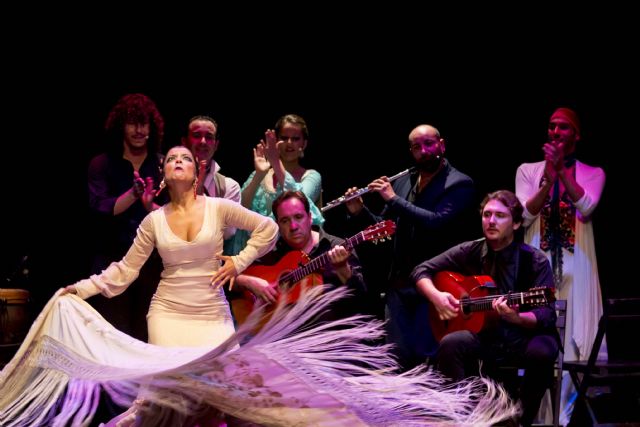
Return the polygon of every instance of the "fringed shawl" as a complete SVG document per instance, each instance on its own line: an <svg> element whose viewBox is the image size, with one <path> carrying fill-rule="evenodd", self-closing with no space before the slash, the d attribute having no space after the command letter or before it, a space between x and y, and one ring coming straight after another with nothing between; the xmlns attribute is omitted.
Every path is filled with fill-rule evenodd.
<svg viewBox="0 0 640 427"><path fill-rule="evenodd" d="M272 426L409 426L413 425L488 426L517 414L518 409L511 403L502 389L486 379L474 379L446 387L442 378L432 371L421 368L399 375L392 373L397 367L386 346L372 346L370 341L383 336L382 323L363 316L308 327L310 321L346 292L341 289L326 293L316 286L293 305L279 307L261 331L247 341L261 315L256 311L235 335L216 348L166 348L140 342L115 329L84 301L73 295L56 293L38 317L16 355L0 374L0 426L70 425L87 426L95 415L101 388L117 403L129 407L136 398L145 403L135 408L138 425L174 425L212 408L258 424ZM236 343L246 341L240 348Z"/></svg>

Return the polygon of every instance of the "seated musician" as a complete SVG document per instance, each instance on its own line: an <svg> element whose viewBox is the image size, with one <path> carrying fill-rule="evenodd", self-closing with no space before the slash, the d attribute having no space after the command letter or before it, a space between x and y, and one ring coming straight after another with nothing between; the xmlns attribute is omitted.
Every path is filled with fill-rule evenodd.
<svg viewBox="0 0 640 427"><path fill-rule="evenodd" d="M498 295L491 297L491 312L495 312L499 318L494 327L481 329L477 334L467 330L450 331L441 341L435 359L435 367L454 382L478 374L479 360L485 368L499 363L518 364L526 369L519 397L523 410L521 425L530 425L538 410L543 394L553 381L553 366L559 347L555 326L556 314L550 297L547 302L528 311L520 311L518 305L507 305L507 294L529 290L534 287L550 287L553 283L551 266L544 253L515 239L514 234L522 224L523 207L511 191L499 190L486 196L481 205L482 226L484 238L459 244L417 266L411 274L418 291L432 303L442 321L460 316L460 296L438 289L438 283L432 280L439 271L449 270L465 275L488 275L493 278Z"/></svg>
<svg viewBox="0 0 640 427"><path fill-rule="evenodd" d="M312 219L308 198L300 191L286 191L276 198L272 206L274 216L279 227L280 237L275 249L270 253L258 260L257 264L272 270L273 277L277 277L281 272L292 270L307 262L297 255L306 254L310 260L326 253L327 262L312 273L313 284L324 284L330 288L340 286L348 286L351 295L334 304L321 320L331 320L361 313L366 289L359 261L353 249L349 250L343 246L343 239L327 234L321 228L319 232L312 229ZM280 293L275 280L271 281L262 277L251 275L251 267L238 276L235 283L248 290L261 302L271 304L275 303ZM238 319L238 313L233 313Z"/></svg>

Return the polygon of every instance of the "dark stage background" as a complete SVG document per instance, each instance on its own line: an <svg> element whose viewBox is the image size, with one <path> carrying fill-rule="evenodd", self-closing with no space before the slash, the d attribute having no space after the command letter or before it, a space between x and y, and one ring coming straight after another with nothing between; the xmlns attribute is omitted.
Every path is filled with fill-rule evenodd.
<svg viewBox="0 0 640 427"><path fill-rule="evenodd" d="M266 55L240 50L241 60L225 57L216 52L204 64L197 58L164 59L156 64L144 52L121 58L111 52L85 59L80 50L71 55L51 48L46 65L22 51L3 82L4 190L5 255L1 258L3 287L26 287L43 301L59 287L87 276L92 230L87 227L86 171L90 158L100 152L103 124L110 109L122 94L142 91L155 100L166 121L165 149L179 142L180 132L192 114L210 114L219 121L221 144L216 157L224 173L242 183L252 170L252 148L283 113L300 113L309 122L310 142L303 164L319 170L323 177L324 203L340 196L350 186L360 187L382 175L394 175L411 165L406 138L412 127L424 122L438 127L447 143L449 161L476 181L479 197L498 188L513 189L517 165L541 159L547 121L556 106L569 106L579 111L583 124L583 139L578 147L578 159L603 167L608 180L594 221L601 281L606 296L639 295L635 280L623 280L617 272L632 266L637 223L633 208L638 180L629 178L637 143L636 78L625 64L627 58L599 46L599 61L606 61L609 71L594 68L588 39L562 63L553 60L552 44L533 51L485 50L481 44L451 50L445 59L427 55L428 49L405 49L406 46L342 45L338 51L317 46L312 53L290 55L287 46ZM327 229L340 233L343 208L337 208L327 216ZM367 195L367 202L375 203L377 196Z"/></svg>

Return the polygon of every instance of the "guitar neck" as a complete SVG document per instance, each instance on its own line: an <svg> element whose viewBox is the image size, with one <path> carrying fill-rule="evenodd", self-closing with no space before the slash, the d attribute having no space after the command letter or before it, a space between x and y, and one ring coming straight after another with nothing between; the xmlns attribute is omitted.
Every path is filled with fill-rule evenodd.
<svg viewBox="0 0 640 427"><path fill-rule="evenodd" d="M509 306L516 305L523 305L527 303L526 296L530 293L526 292L519 292L503 295L495 295L477 298L463 299L460 303L463 312L467 313L492 310L492 301L505 296L507 297L507 303Z"/></svg>
<svg viewBox="0 0 640 427"><path fill-rule="evenodd" d="M279 281L281 284L296 283L325 265L329 262L328 254L326 252L311 260L306 264L282 276ZM345 240L344 247L350 249L365 240L363 231Z"/></svg>

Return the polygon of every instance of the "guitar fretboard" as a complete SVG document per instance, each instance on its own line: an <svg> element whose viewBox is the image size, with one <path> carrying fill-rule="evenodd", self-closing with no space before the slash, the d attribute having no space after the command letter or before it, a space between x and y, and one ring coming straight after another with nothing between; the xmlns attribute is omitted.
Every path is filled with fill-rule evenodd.
<svg viewBox="0 0 640 427"><path fill-rule="evenodd" d="M321 255L313 259L306 264L282 276L279 281L281 285L291 285L298 282L310 274L321 268L329 262L328 254L326 252ZM364 232L361 232L345 240L343 246L348 249L351 249L358 244L362 243L365 239Z"/></svg>
<svg viewBox="0 0 640 427"><path fill-rule="evenodd" d="M460 302L463 313L467 313L492 310L492 301L504 296L507 296L507 303L509 306L518 305L524 305L528 304L539 305L547 303L547 298L544 292L520 292L504 295L498 295L472 299L462 299Z"/></svg>

